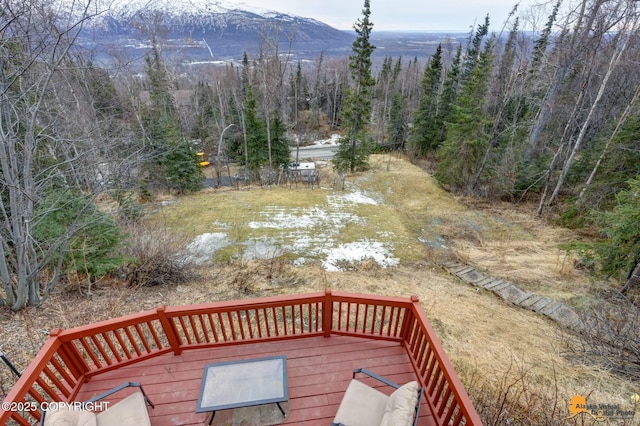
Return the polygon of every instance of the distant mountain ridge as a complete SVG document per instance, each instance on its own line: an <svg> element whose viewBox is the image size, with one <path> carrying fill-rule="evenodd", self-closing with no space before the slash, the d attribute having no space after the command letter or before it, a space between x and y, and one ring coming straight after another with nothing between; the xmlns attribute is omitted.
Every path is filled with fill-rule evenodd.
<svg viewBox="0 0 640 426"><path fill-rule="evenodd" d="M280 46L279 51L283 53L291 49L292 53L302 55L320 52L342 54L350 50L354 35L334 28L317 20L225 1L189 0L141 0L129 1L119 0L111 3L108 10L98 14L89 21L83 38L87 41L124 48L134 55L136 50L147 49L153 35L163 43L163 47L175 51L185 59L193 61L235 59L241 58L244 52L256 53L262 43L268 42L273 45L277 40Z"/></svg>

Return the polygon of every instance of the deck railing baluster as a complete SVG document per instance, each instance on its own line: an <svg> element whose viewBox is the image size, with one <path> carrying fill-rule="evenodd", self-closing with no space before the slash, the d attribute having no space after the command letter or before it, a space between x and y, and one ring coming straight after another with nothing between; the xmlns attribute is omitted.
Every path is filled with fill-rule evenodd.
<svg viewBox="0 0 640 426"><path fill-rule="evenodd" d="M137 342L130 329L129 326L123 328L123 330L127 338L129 345L134 351L139 358L141 356L141 352L139 346L138 348Z"/></svg>
<svg viewBox="0 0 640 426"><path fill-rule="evenodd" d="M118 364L122 361L122 358L116 349L112 341L112 340L107 333L99 333L102 338L106 343L109 348L111 355L111 356L116 357L115 358Z"/></svg>
<svg viewBox="0 0 640 426"><path fill-rule="evenodd" d="M104 362L108 365L111 365L112 362L110 358L105 351L98 339L96 335L91 335L90 338L92 342L97 349L100 353Z"/></svg>
<svg viewBox="0 0 640 426"><path fill-rule="evenodd" d="M47 384L41 377L37 377L35 381L47 395L51 396L58 395L58 393Z"/></svg>
<svg viewBox="0 0 640 426"><path fill-rule="evenodd" d="M447 382L445 376L441 372L440 378L437 389L434 395L436 403L437 410L438 416L441 416L443 408L446 404L446 400L443 398L445 386Z"/></svg>
<svg viewBox="0 0 640 426"><path fill-rule="evenodd" d="M57 352L75 379L75 382L90 370L90 369L77 347L71 342L62 342ZM53 334L57 331L62 331L60 330L53 330L50 336L56 336L59 334Z"/></svg>
<svg viewBox="0 0 640 426"><path fill-rule="evenodd" d="M280 335L279 326L279 322L277 314L275 307L271 307L270 311L270 328L272 328L272 332L273 332L275 337L281 336Z"/></svg>
<svg viewBox="0 0 640 426"><path fill-rule="evenodd" d="M231 336L231 341L235 341L237 340L235 327L232 319L230 311L226 311L226 318L228 322L228 325Z"/></svg>
<svg viewBox="0 0 640 426"><path fill-rule="evenodd" d="M297 334L296 327L296 308L295 310L296 305L290 303L289 307L291 312L290 319L291 326L292 330L291 334L295 335Z"/></svg>
<svg viewBox="0 0 640 426"><path fill-rule="evenodd" d="M55 387L62 394L66 397L70 396L70 391L55 373L46 365L43 370L43 373L47 378Z"/></svg>
<svg viewBox="0 0 640 426"><path fill-rule="evenodd" d="M217 332L216 327L213 320L212 313L207 313L206 316L211 332L213 336L213 342L218 344L219 340Z"/></svg>
<svg viewBox="0 0 640 426"><path fill-rule="evenodd" d="M437 379L436 374L436 368L438 364L437 357L435 353L434 353L431 358L430 363L427 369L425 379L425 383L429 383L435 379Z"/></svg>
<svg viewBox="0 0 640 426"><path fill-rule="evenodd" d="M51 363L53 367L54 367L56 371L62 378L62 379L66 381L68 387L73 388L75 382L71 376L67 371L60 361L54 356L51 359Z"/></svg>
<svg viewBox="0 0 640 426"><path fill-rule="evenodd" d="M340 314L339 319L341 322L338 327L338 330L343 331L341 330L348 331L349 331L349 325L350 307L350 303L347 303L339 302L340 308ZM344 312L343 306L345 305L346 303L346 315ZM344 322L345 324L342 323L343 316L344 314Z"/></svg>
<svg viewBox="0 0 640 426"><path fill-rule="evenodd" d="M190 334L188 330L183 316L178 316L177 318L180 325L180 328L183 336L186 341L188 345L194 344L193 343L191 336L191 332Z"/></svg>
<svg viewBox="0 0 640 426"><path fill-rule="evenodd" d="M416 357L415 358L417 361L418 365L422 365L423 359L424 354L429 346L429 343L427 338L428 337L423 334L422 333L421 338L418 347L418 352Z"/></svg>
<svg viewBox="0 0 640 426"><path fill-rule="evenodd" d="M445 410L449 406L451 394L451 389L447 387L440 399L441 399L441 403L437 413L439 415L438 416L442 417ZM447 382L443 381L443 385Z"/></svg>
<svg viewBox="0 0 640 426"><path fill-rule="evenodd" d="M164 346L160 339L154 326L149 320L148 322L146 322L148 328L152 336L158 350L162 349Z"/></svg>
<svg viewBox="0 0 640 426"><path fill-rule="evenodd" d="M306 330L305 329L305 317L302 304L300 304L298 305L299 309L300 327L300 334L304 334Z"/></svg>
<svg viewBox="0 0 640 426"><path fill-rule="evenodd" d="M384 334L384 330L387 329L387 331L390 324L386 320L387 312L386 313L387 306L385 305L382 306L381 319L381 323L379 331L379 335L381 336Z"/></svg>
<svg viewBox="0 0 640 426"><path fill-rule="evenodd" d="M187 315L189 326L191 331L190 333L193 337L195 339L195 343L202 343L202 338L195 322L192 315Z"/></svg>
<svg viewBox="0 0 640 426"><path fill-rule="evenodd" d="M395 337L399 336L400 334L399 332L401 323L405 322L404 321L404 315L401 314L401 307L397 307L393 309L397 310L396 311L395 316L395 327L393 335Z"/></svg>
<svg viewBox="0 0 640 426"><path fill-rule="evenodd" d="M420 362L422 355L425 351L425 347L428 346L428 338L425 334L420 332L421 331L419 327L416 327L416 335L415 350L416 350L414 358L419 362Z"/></svg>
<svg viewBox="0 0 640 426"><path fill-rule="evenodd" d="M223 341L226 342L228 341L227 333L226 332L226 328L224 325L223 317L219 311L216 315L217 315L218 322L217 323L219 327L223 337Z"/></svg>
<svg viewBox="0 0 640 426"><path fill-rule="evenodd" d="M419 375L422 377L426 377L426 372L432 359L434 355L433 356L431 345L428 344L426 350L426 351L423 357L419 362L418 367L419 365Z"/></svg>
<svg viewBox="0 0 640 426"><path fill-rule="evenodd" d="M253 309L245 311L248 330L249 330L249 337L250 339L254 339L254 331L256 326L255 321L255 311Z"/></svg>
<svg viewBox="0 0 640 426"><path fill-rule="evenodd" d="M319 320L319 315L320 303L317 302L313 304L312 309L312 316L310 313L310 320L313 321L313 326L312 330L315 332L319 332L321 330L321 326L319 323L318 318Z"/></svg>
<svg viewBox="0 0 640 426"><path fill-rule="evenodd" d="M457 406L458 410L455 419L454 419L448 423L452 426L458 426L462 425L462 422L464 418L464 412L462 411L462 407L459 405Z"/></svg>
<svg viewBox="0 0 640 426"><path fill-rule="evenodd" d="M447 404L448 408L443 418L447 425L450 423L455 413L459 410L459 406L457 402L453 393L454 392L449 392L448 397L447 395L448 402Z"/></svg>
<svg viewBox="0 0 640 426"><path fill-rule="evenodd" d="M47 401L47 399L43 396L41 392L36 389L37 384L39 388L37 381L31 389L29 389L28 394L31 398L37 402L41 403ZM28 400L26 398L22 400L24 401ZM48 395L51 396L56 396L54 395Z"/></svg>
<svg viewBox="0 0 640 426"><path fill-rule="evenodd" d="M241 340L245 340L245 333L241 316L240 311L236 310L235 312L236 316L236 320L237 320L236 324L239 329L240 333Z"/></svg>
<svg viewBox="0 0 640 426"><path fill-rule="evenodd" d="M131 359L132 355L129 349L124 341L121 336L120 331L123 329L117 329L113 331L113 332L119 344L121 349L124 353L127 359Z"/></svg>
<svg viewBox="0 0 640 426"><path fill-rule="evenodd" d="M263 309L255 309L254 312L256 322L256 326L257 336L260 339L267 337L263 335L262 326L262 319L261 314L263 311Z"/></svg>
<svg viewBox="0 0 640 426"><path fill-rule="evenodd" d="M99 368L103 366L102 365L99 361L94 352L91 348L89 344L86 342L85 337L80 337L82 338L77 339L77 341L83 348L85 352L89 357L92 361L94 364L95 368Z"/></svg>
<svg viewBox="0 0 640 426"><path fill-rule="evenodd" d="M436 362L432 377L431 378L431 383L429 387L428 394L433 397L437 395L436 391L436 387L438 384L442 376L439 363Z"/></svg>
<svg viewBox="0 0 640 426"><path fill-rule="evenodd" d="M284 336L288 336L289 334L289 316L287 308L291 305L287 305L282 306L283 316L283 326Z"/></svg>
<svg viewBox="0 0 640 426"><path fill-rule="evenodd" d="M135 324L134 328L138 336L138 342L141 343L145 350L147 354L151 352L152 350L148 343L147 339L140 325L141 324Z"/></svg>

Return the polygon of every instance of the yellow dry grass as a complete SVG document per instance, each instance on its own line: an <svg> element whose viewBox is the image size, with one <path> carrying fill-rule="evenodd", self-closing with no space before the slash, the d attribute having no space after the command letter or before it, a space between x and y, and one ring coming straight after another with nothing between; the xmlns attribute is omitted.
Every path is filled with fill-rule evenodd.
<svg viewBox="0 0 640 426"><path fill-rule="evenodd" d="M283 258L256 261L219 264L201 269L201 277L197 282L173 287L128 289L119 284L97 285L92 296L83 295L60 288L42 308L31 308L16 314L0 310L2 350L22 369L31 360L46 337L46 331L56 327L65 328L155 307L161 303L173 305L332 289L351 292L399 296L417 295L464 384L480 382L497 385L501 377L515 370L527 372L527 386L547 395L556 392L559 403L568 402L576 394L589 396L590 401L629 406L629 395L640 391L637 385L593 367L574 363L563 356L570 335L546 317L514 306L485 291L481 291L451 276L438 266L438 261L459 260L473 265L488 275L507 279L526 289L579 306L587 304L595 289L604 285L573 269L573 260L559 249L559 244L578 236L534 216L532 208L453 197L420 168L400 158L386 155L372 157L372 171L348 178L348 183L385 200L381 205L361 207L352 213L365 216L370 227L358 227L353 233L372 233L384 228L399 241L395 253L401 260L400 266L384 269L372 262L366 262L353 271L328 273L317 263L297 268ZM242 236L250 234L246 224L259 217L265 207L276 205L300 209L323 204L333 190L331 173L324 169L323 189L256 188L241 190L208 191L179 199L158 211L152 219L192 238L224 224ZM7 391L13 379L1 368L3 393ZM355 238L347 231L344 238Z"/></svg>

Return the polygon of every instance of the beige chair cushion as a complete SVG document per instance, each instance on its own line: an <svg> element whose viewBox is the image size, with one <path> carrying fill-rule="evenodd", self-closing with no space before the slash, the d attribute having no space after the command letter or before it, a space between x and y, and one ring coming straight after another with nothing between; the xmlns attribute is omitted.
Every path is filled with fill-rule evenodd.
<svg viewBox="0 0 640 426"><path fill-rule="evenodd" d="M130 395L116 404L108 406L108 409L97 414L97 426L150 426L150 421L146 404L143 396L141 392L135 392Z"/></svg>
<svg viewBox="0 0 640 426"><path fill-rule="evenodd" d="M388 426L411 425L414 420L415 411L418 400L418 396L419 385L417 381L412 381L395 390L388 398L380 424L380 426Z"/></svg>
<svg viewBox="0 0 640 426"><path fill-rule="evenodd" d="M93 412L79 409L75 410L64 409L46 412L45 417L44 426L97 426L97 422L95 414Z"/></svg>
<svg viewBox="0 0 640 426"><path fill-rule="evenodd" d="M387 401L389 397L381 392L364 384L359 381L354 379L350 383L343 398L333 421L335 423L341 423L348 426L370 426L379 424L383 415Z"/></svg>

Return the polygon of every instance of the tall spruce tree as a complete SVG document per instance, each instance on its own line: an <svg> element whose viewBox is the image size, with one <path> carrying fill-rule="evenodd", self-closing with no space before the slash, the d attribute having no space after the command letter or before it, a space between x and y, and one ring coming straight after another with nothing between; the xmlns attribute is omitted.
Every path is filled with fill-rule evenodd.
<svg viewBox="0 0 640 426"><path fill-rule="evenodd" d="M616 205L611 211L601 212L594 212L593 216L601 231L606 237L604 241L590 245L595 252L602 273L606 276L610 276L620 279L626 279L626 283L621 290L625 292L640 281L640 174L627 182L628 187L616 195Z"/></svg>
<svg viewBox="0 0 640 426"><path fill-rule="evenodd" d="M247 168L255 178L258 174L260 167L269 163L269 155L267 143L266 127L264 121L258 118L257 103L252 86L249 85L245 87L244 116L244 121L246 137L246 153L242 152L242 157L247 159Z"/></svg>
<svg viewBox="0 0 640 426"><path fill-rule="evenodd" d="M454 58L451 65L446 74L439 106L437 118L440 124L438 139L438 147L446 139L447 133L447 128L446 123L451 121L454 109L454 105L457 99L460 82L460 70L462 54L462 46L458 45Z"/></svg>
<svg viewBox="0 0 640 426"><path fill-rule="evenodd" d="M393 96L392 102L389 115L388 142L397 150L403 150L405 141L408 133L408 125L407 102L405 95L401 91L397 91Z"/></svg>
<svg viewBox="0 0 640 426"><path fill-rule="evenodd" d="M439 107L443 81L442 47L440 43L429 64L425 69L423 78L421 84L421 94L418 107L414 114L414 123L410 137L410 144L411 150L415 155L424 156L431 152L435 151L441 142L441 129L443 125L442 116L439 111Z"/></svg>
<svg viewBox="0 0 640 426"><path fill-rule="evenodd" d="M199 190L202 186L203 174L196 162L196 157L194 148L184 140L177 111L171 91L171 83L156 40L153 38L151 54L146 57L146 70L149 81L149 106L145 109L143 122L145 130L144 138L148 140L147 150L150 157L145 166L146 174L144 181L145 189L173 189L181 193Z"/></svg>
<svg viewBox="0 0 640 426"><path fill-rule="evenodd" d="M493 119L486 150L471 185L472 190L476 189L485 170L491 166L491 159L494 158L497 162L499 155L494 155L494 150L508 139L501 137L506 130L518 117L518 112L522 108L516 104L521 101L514 93L515 86L520 82L517 75L517 69L514 65L516 60L516 45L520 20L516 18L504 47L501 59L490 92L487 108ZM512 189L506 178L498 185L508 192ZM506 161L512 160L509 155Z"/></svg>
<svg viewBox="0 0 640 426"><path fill-rule="evenodd" d="M462 67L462 80L465 81L470 78L473 71L477 65L480 59L481 53L483 51L482 46L485 36L487 36L489 28L489 15L487 15L483 24L479 25L472 40L470 40L464 59Z"/></svg>
<svg viewBox="0 0 640 426"><path fill-rule="evenodd" d="M346 137L342 139L333 161L335 168L340 171L349 170L353 172L357 170L364 170L368 168L367 129L370 120L371 110L371 90L375 83L371 73L371 56L375 47L370 41L370 37L373 26L369 19L371 13L369 0L365 0L362 12L363 17L357 21L354 27L357 37L352 46L352 54L349 58L349 67L353 81L351 86L347 91L343 105L342 114L342 123L346 131Z"/></svg>
<svg viewBox="0 0 640 426"><path fill-rule="evenodd" d="M438 152L439 162L436 177L442 182L458 189L468 189L482 154L486 148L492 121L485 107L485 101L492 69L494 39L490 39L486 44L478 59L477 63L469 77L464 83L454 109L451 122L447 122L447 138Z"/></svg>

